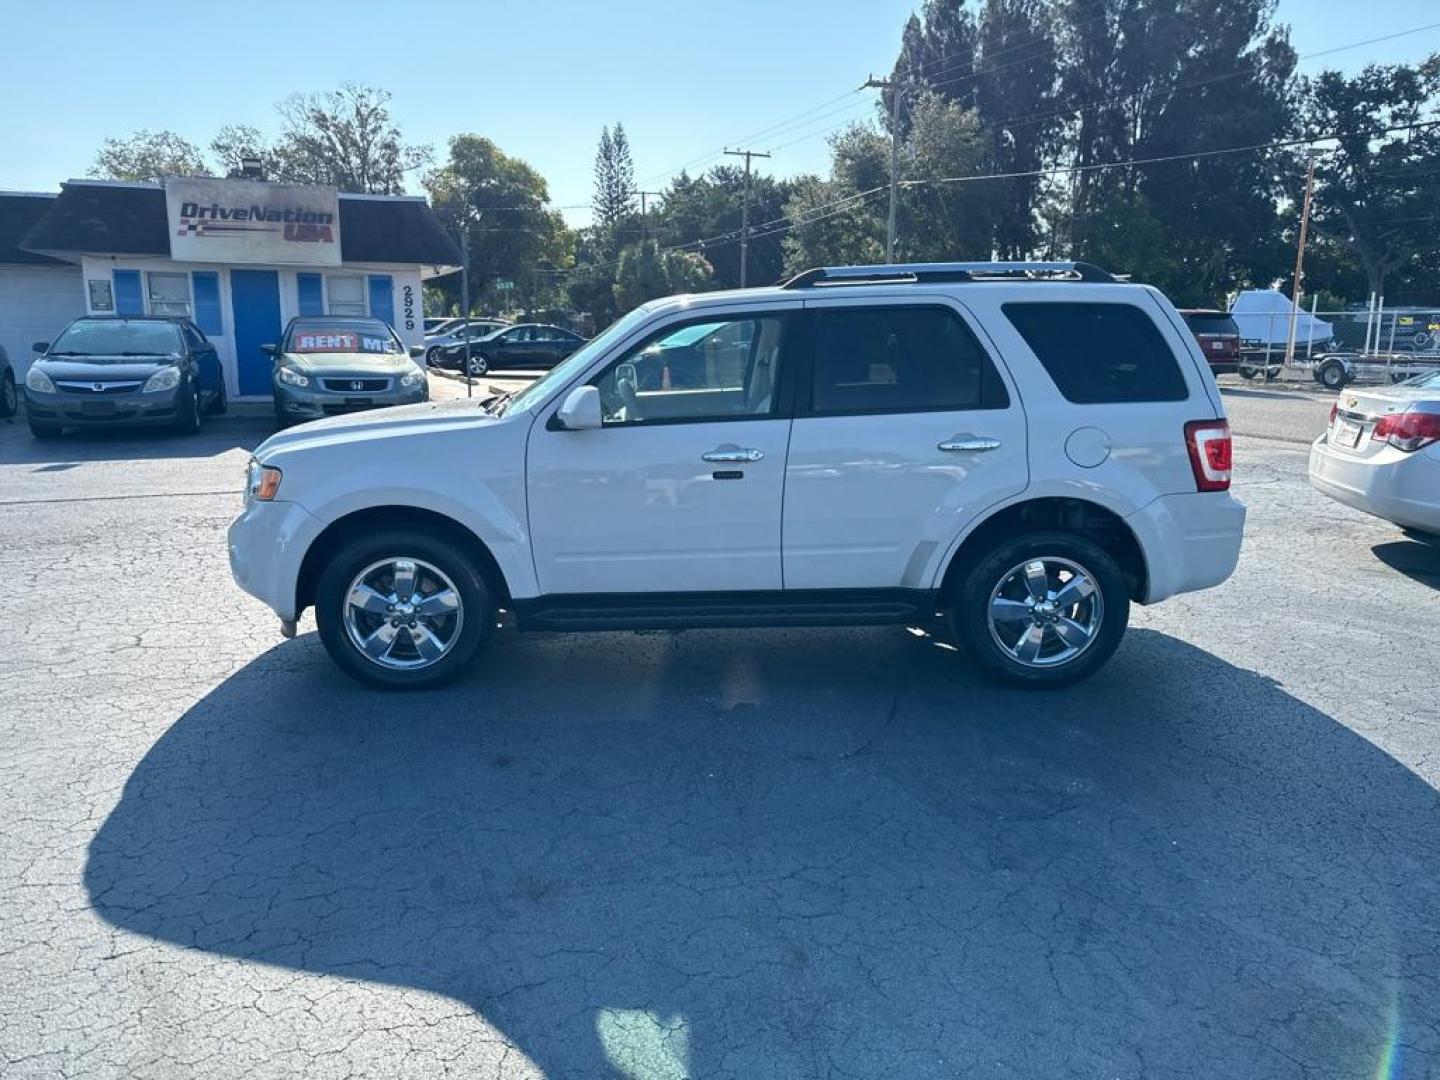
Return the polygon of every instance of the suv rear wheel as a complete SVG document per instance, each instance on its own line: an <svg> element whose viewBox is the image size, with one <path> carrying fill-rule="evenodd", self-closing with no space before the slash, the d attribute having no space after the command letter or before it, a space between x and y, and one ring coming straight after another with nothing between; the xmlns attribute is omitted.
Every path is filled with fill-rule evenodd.
<svg viewBox="0 0 1440 1080"><path fill-rule="evenodd" d="M320 637L331 657L354 678L379 688L406 689L438 685L454 677L473 659L494 621L493 601L482 577L464 551L443 538L404 528L361 538L345 546L328 561L317 582L315 610Z"/></svg>
<svg viewBox="0 0 1440 1080"><path fill-rule="evenodd" d="M1128 621L1129 591L1125 577L1112 556L1091 539L1074 533L1036 531L1001 542L980 558L963 577L948 609L952 631L969 655L990 675L1013 685L1044 687L1065 685L1089 676L1107 660L1118 645Z"/></svg>

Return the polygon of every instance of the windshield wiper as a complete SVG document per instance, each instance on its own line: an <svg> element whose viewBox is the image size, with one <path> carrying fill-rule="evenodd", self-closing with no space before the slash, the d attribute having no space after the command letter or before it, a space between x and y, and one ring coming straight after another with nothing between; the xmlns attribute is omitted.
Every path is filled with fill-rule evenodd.
<svg viewBox="0 0 1440 1080"><path fill-rule="evenodd" d="M77 351L51 351L48 355L53 357L56 356L75 356L96 355Z"/></svg>
<svg viewBox="0 0 1440 1080"><path fill-rule="evenodd" d="M503 415L504 406L516 395L514 391L508 392L502 392L484 403L483 408L488 414L498 416Z"/></svg>

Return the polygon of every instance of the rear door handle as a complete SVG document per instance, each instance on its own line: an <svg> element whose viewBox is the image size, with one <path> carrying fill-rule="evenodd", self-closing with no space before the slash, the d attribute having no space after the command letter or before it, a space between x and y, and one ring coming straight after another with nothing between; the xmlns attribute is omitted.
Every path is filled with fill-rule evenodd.
<svg viewBox="0 0 1440 1080"><path fill-rule="evenodd" d="M764 453L758 449L742 448L724 448L702 453L702 460L712 463L755 463L763 459Z"/></svg>
<svg viewBox="0 0 1440 1080"><path fill-rule="evenodd" d="M1000 448L1001 443L998 439L987 437L964 436L938 443L938 449L945 452L985 452Z"/></svg>

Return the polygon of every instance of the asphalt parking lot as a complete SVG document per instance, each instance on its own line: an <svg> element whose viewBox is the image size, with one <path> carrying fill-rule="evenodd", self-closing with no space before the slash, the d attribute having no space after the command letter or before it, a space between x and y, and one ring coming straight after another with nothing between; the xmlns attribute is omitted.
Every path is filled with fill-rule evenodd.
<svg viewBox="0 0 1440 1080"><path fill-rule="evenodd" d="M1237 492L1252 510L1239 572L1221 588L1140 610L1115 660L1088 684L1045 695L993 689L938 638L898 628L498 637L467 678L442 692L383 696L350 683L324 656L307 616L297 640L281 641L273 615L231 585L221 535L235 513L246 452L268 433L261 421L224 419L193 438L118 433L34 443L20 424L0 423L0 570L9 598L0 638L0 1068L4 1077L780 1077L1387 1078L1440 1074L1440 585L1440 553L1317 495L1304 482L1305 444L1323 422L1330 398L1297 388L1226 390L1237 439Z"/></svg>

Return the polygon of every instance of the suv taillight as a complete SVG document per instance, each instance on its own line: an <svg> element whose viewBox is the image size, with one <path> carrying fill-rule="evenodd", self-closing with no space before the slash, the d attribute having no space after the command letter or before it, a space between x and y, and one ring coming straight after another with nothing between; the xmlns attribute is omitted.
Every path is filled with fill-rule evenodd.
<svg viewBox="0 0 1440 1080"><path fill-rule="evenodd" d="M1232 442L1227 420L1203 420L1186 423L1184 433L1198 492L1226 491L1230 487L1232 464Z"/></svg>
<svg viewBox="0 0 1440 1080"><path fill-rule="evenodd" d="M1440 441L1440 413L1408 411L1390 414L1380 418L1372 434L1372 440L1388 442L1390 446L1405 452L1414 452L1433 442Z"/></svg>

